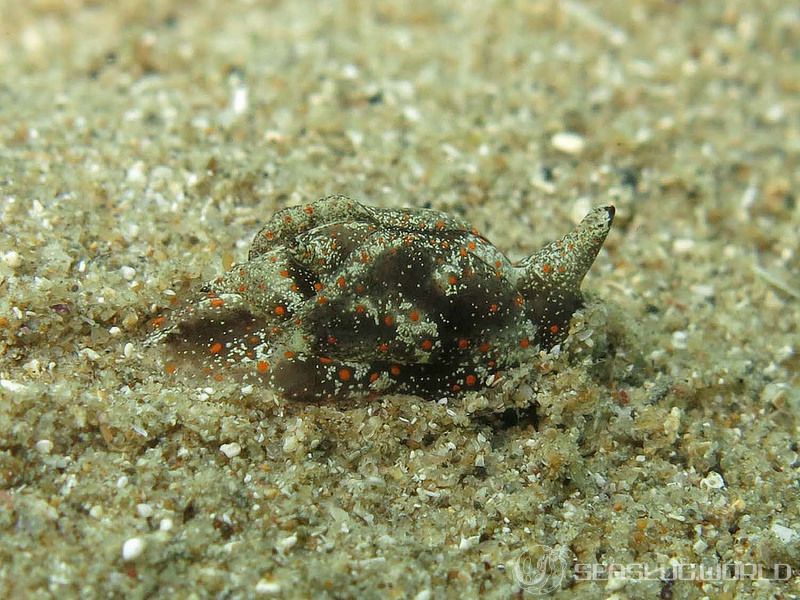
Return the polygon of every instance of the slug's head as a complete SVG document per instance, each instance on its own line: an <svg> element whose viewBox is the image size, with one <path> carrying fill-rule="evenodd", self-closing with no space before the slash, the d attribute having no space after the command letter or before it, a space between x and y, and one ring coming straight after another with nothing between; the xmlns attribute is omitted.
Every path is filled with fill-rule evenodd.
<svg viewBox="0 0 800 600"><path fill-rule="evenodd" d="M517 265L519 272L518 289L525 298L532 320L541 325L540 340L544 347L550 347L562 339L571 316L582 304L580 285L600 250L610 230L615 212L613 205L593 209L576 228L561 239L549 244Z"/></svg>

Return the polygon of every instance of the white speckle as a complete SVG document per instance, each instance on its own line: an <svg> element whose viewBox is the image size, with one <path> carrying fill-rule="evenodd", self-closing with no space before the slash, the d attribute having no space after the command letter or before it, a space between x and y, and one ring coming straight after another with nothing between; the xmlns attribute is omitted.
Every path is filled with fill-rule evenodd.
<svg viewBox="0 0 800 600"><path fill-rule="evenodd" d="M172 530L173 526L173 520L170 518L164 518L160 521L159 526L159 530L164 532Z"/></svg>
<svg viewBox="0 0 800 600"><path fill-rule="evenodd" d="M241 447L238 443L232 442L234 443L222 444L219 450L229 458L233 458L237 456L241 453Z"/></svg>
<svg viewBox="0 0 800 600"><path fill-rule="evenodd" d="M131 358L131 355L132 357L134 351L134 347L133 343L129 342L127 343L126 343L123 349L123 353L126 358Z"/></svg>
<svg viewBox="0 0 800 600"><path fill-rule="evenodd" d="M146 180L145 170L145 166L142 161L138 161L131 166L128 170L126 176L127 180L132 183L144 183Z"/></svg>
<svg viewBox="0 0 800 600"><path fill-rule="evenodd" d="M672 337L672 344L674 348L679 349L685 349L687 346L688 335L686 331L681 330L673 332Z"/></svg>
<svg viewBox="0 0 800 600"><path fill-rule="evenodd" d="M133 280L136 275L136 270L128 265L120 267L120 272L122 276L125 280L129 281Z"/></svg>
<svg viewBox="0 0 800 600"><path fill-rule="evenodd" d="M638 455L635 457L635 461L638 462L643 463L647 461L646 456L642 455Z"/></svg>
<svg viewBox="0 0 800 600"><path fill-rule="evenodd" d="M423 589L425 590L421 590L415 597L414 600L429 600L432 596L432 592L428 589Z"/></svg>
<svg viewBox="0 0 800 600"><path fill-rule="evenodd" d="M765 119L770 123L774 124L779 122L783 120L785 116L785 112L784 107L780 104L774 104L768 108L764 115Z"/></svg>
<svg viewBox="0 0 800 600"><path fill-rule="evenodd" d="M779 524L773 524L770 529L773 534L784 544L795 543L796 541L800 541L800 535L794 530Z"/></svg>
<svg viewBox="0 0 800 600"><path fill-rule="evenodd" d="M3 260L10 268L14 269L18 268L21 264L21 258L19 254L15 251L7 251L3 256Z"/></svg>
<svg viewBox="0 0 800 600"><path fill-rule="evenodd" d="M564 153L572 155L579 155L584 151L586 143L584 138L579 134L572 132L560 132L553 135L551 139L552 146L557 150Z"/></svg>
<svg viewBox="0 0 800 600"><path fill-rule="evenodd" d="M680 238L673 241L672 249L675 253L680 254L685 254L689 252L693 249L695 245L695 241L691 239L685 238Z"/></svg>
<svg viewBox="0 0 800 600"><path fill-rule="evenodd" d="M406 119L411 122L418 122L422 116L419 111L416 107L408 106L403 110L403 114Z"/></svg>
<svg viewBox="0 0 800 600"><path fill-rule="evenodd" d="M122 548L122 557L124 561L132 561L141 556L145 548L145 543L143 539L136 537L135 538L131 538L125 541Z"/></svg>
<svg viewBox="0 0 800 600"><path fill-rule="evenodd" d="M693 545L692 547L695 553L699 555L704 553L708 548L708 544L702 539L698 539Z"/></svg>
<svg viewBox="0 0 800 600"><path fill-rule="evenodd" d="M254 390L254 386L252 385L253 384L243 385L240 391L243 396L247 396L251 394Z"/></svg>
<svg viewBox="0 0 800 600"><path fill-rule="evenodd" d="M90 516L95 519L100 519L103 515L103 511L104 513L102 506L99 505L95 505L90 508L89 513Z"/></svg>
<svg viewBox="0 0 800 600"><path fill-rule="evenodd" d="M693 294L702 298L713 298L715 291L713 285L701 284L696 284L691 286L690 285L690 290Z"/></svg>
<svg viewBox="0 0 800 600"><path fill-rule="evenodd" d="M115 326L112 326L108 331L110 335L114 337L119 337L117 336L121 335L122 331L119 327Z"/></svg>
<svg viewBox="0 0 800 600"><path fill-rule="evenodd" d="M718 473L714 471L710 471L707 476L700 481L701 487L706 487L710 489L721 489L725 487L725 483L723 477Z"/></svg>
<svg viewBox="0 0 800 600"><path fill-rule="evenodd" d="M123 475L118 478L116 485L118 489L121 489L127 486L129 480L127 476Z"/></svg>
<svg viewBox="0 0 800 600"><path fill-rule="evenodd" d="M270 581L263 579L258 581L255 587L256 594L263 595L275 595L281 592L281 584L276 581Z"/></svg>
<svg viewBox="0 0 800 600"><path fill-rule="evenodd" d="M52 451L53 445L52 441L48 439L41 439L36 442L35 446L37 451L43 454L48 454Z"/></svg>
<svg viewBox="0 0 800 600"><path fill-rule="evenodd" d="M244 86L239 86L234 89L231 104L231 109L233 113L238 115L246 112L249 104L248 97L248 88Z"/></svg>
<svg viewBox="0 0 800 600"><path fill-rule="evenodd" d="M343 66L342 72L342 76L347 79L356 79L359 75L359 70L357 66L352 64L353 63L349 63Z"/></svg>
<svg viewBox="0 0 800 600"><path fill-rule="evenodd" d="M139 503L141 504L137 504L137 514L141 517L146 518L151 517L154 511L152 507L148 504L144 503Z"/></svg>

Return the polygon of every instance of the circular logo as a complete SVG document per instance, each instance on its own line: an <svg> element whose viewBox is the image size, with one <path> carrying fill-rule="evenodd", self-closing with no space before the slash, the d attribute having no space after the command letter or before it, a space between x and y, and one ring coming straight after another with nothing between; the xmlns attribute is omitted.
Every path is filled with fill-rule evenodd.
<svg viewBox="0 0 800 600"><path fill-rule="evenodd" d="M513 574L516 581L525 591L535 595L544 595L552 592L559 588L568 570L567 553L566 549L560 548L552 548L541 545L535 545L530 547L515 560L513 566Z"/></svg>

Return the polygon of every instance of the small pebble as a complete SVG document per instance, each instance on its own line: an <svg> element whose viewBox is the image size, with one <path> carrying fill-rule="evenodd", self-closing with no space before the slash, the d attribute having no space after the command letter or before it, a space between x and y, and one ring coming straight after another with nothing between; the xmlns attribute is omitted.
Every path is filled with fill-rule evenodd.
<svg viewBox="0 0 800 600"><path fill-rule="evenodd" d="M237 443L233 442L233 443L224 444L220 446L220 451L224 454L229 458L233 458L237 456L241 453L241 446Z"/></svg>
<svg viewBox="0 0 800 600"><path fill-rule="evenodd" d="M131 281L136 275L136 270L129 266L124 266L120 268L121 275L128 281Z"/></svg>
<svg viewBox="0 0 800 600"><path fill-rule="evenodd" d="M678 254L685 254L689 252L693 249L695 245L695 241L691 239L684 238L680 238L673 241L673 251Z"/></svg>
<svg viewBox="0 0 800 600"><path fill-rule="evenodd" d="M142 538L134 537L125 541L122 548L122 557L124 561L132 561L141 556L145 548L145 543Z"/></svg>
<svg viewBox="0 0 800 600"><path fill-rule="evenodd" d="M137 513L140 517L145 518L152 516L153 512L153 508L149 504L143 503L139 503L141 504L137 504Z"/></svg>
<svg viewBox="0 0 800 600"><path fill-rule="evenodd" d="M8 251L3 256L3 260L10 268L14 269L18 268L21 264L21 258L19 254L15 251Z"/></svg>
<svg viewBox="0 0 800 600"><path fill-rule="evenodd" d="M120 335L121 335L122 331L119 327L115 326L112 326L108 331L111 336L116 337Z"/></svg>
<svg viewBox="0 0 800 600"><path fill-rule="evenodd" d="M172 530L173 526L173 520L170 518L164 518L160 521L159 526L159 530L164 532Z"/></svg>
<svg viewBox="0 0 800 600"><path fill-rule="evenodd" d="M262 579L256 584L255 590L256 594L263 595L275 595L281 592L281 586L279 582Z"/></svg>
<svg viewBox="0 0 800 600"><path fill-rule="evenodd" d="M586 143L584 138L579 134L572 132L559 132L552 136L551 141L552 146L557 150L564 153L572 155L579 155L584 151Z"/></svg>
<svg viewBox="0 0 800 600"><path fill-rule="evenodd" d="M771 531L783 544L795 543L800 541L800 535L794 530L779 524L772 524Z"/></svg>
<svg viewBox="0 0 800 600"><path fill-rule="evenodd" d="M48 439L42 439L37 441L35 445L37 451L43 454L50 454L53 447L53 443Z"/></svg>
<svg viewBox="0 0 800 600"><path fill-rule="evenodd" d="M701 480L700 485L706 487L710 489L721 489L725 487L725 483L723 477L718 473L714 471L710 471L705 478Z"/></svg>

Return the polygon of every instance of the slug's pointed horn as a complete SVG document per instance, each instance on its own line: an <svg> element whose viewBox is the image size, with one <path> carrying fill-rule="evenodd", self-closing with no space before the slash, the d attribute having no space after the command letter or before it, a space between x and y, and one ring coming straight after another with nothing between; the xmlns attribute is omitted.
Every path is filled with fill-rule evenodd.
<svg viewBox="0 0 800 600"><path fill-rule="evenodd" d="M523 276L527 284L536 287L542 285L567 292L578 292L583 279L593 263L609 232L615 212L613 205L594 209L584 218L576 228L561 239L551 243L522 262Z"/></svg>

